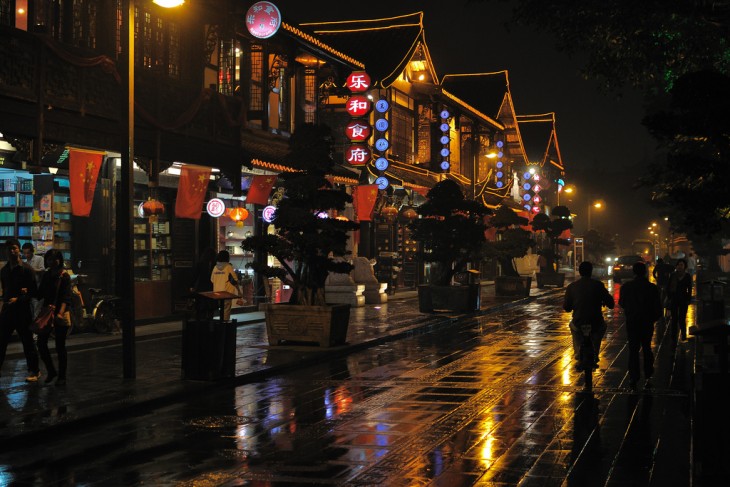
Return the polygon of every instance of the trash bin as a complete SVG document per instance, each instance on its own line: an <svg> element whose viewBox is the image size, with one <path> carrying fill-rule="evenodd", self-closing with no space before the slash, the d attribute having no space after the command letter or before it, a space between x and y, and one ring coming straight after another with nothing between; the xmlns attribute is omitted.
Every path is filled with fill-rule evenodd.
<svg viewBox="0 0 730 487"><path fill-rule="evenodd" d="M467 271L467 284L469 287L469 311L476 311L480 310L481 304L481 292L480 271L472 269Z"/></svg>
<svg viewBox="0 0 730 487"><path fill-rule="evenodd" d="M184 320L183 324L182 345L182 378L189 380L216 380L233 377L235 373L236 329L236 321L224 322L217 320Z"/></svg>
<svg viewBox="0 0 730 487"><path fill-rule="evenodd" d="M702 323L725 318L724 288L727 283L717 280L713 280L701 282L698 286L699 309L698 311L698 322Z"/></svg>

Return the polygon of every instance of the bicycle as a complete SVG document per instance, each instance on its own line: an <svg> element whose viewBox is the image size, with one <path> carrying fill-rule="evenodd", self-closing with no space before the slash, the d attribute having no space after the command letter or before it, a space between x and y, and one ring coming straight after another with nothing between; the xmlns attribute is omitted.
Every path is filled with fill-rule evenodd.
<svg viewBox="0 0 730 487"><path fill-rule="evenodd" d="M118 308L121 298L112 295L102 294L102 288L88 288L90 298L88 307L79 286L83 284L83 279L89 276L82 274L71 274L72 302L70 313L70 322L69 335L74 330L81 332L94 330L98 333L109 334L121 330Z"/></svg>
<svg viewBox="0 0 730 487"><path fill-rule="evenodd" d="M592 375L596 360L595 352L591 336L592 328L590 324L582 324L580 328L583 338L581 342L579 354L579 363L584 373L584 390L588 392L592 392Z"/></svg>

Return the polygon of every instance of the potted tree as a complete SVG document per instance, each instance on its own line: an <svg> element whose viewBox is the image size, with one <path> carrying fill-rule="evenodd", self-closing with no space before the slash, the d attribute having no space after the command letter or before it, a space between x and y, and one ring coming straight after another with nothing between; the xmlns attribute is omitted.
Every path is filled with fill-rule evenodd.
<svg viewBox="0 0 730 487"><path fill-rule="evenodd" d="M534 242L531 237L531 233L520 227L528 225L529 219L520 216L508 207L501 205L489 221L492 226L497 230L496 241L488 248L500 264L501 274L495 278L495 294L503 296L511 296L520 295L529 296L532 278L528 276L520 276L515 265L514 259L524 257L530 248L534 246Z"/></svg>
<svg viewBox="0 0 730 487"><path fill-rule="evenodd" d="M467 264L471 262L479 262L483 254L486 242L484 216L492 212L476 201L466 200L458 184L453 180L445 179L434 186L427 194L428 201L415 210L420 217L409 224L413 239L423 244L420 256L424 261L432 263L430 284L418 286L419 308L422 312L431 312L435 309L446 309L458 311L471 311L479 309L480 299L480 287L478 283L468 283L464 285L451 285L455 274L467 271Z"/></svg>
<svg viewBox="0 0 730 487"><path fill-rule="evenodd" d="M565 273L558 273L559 249L559 245L569 245L571 241L561 238L562 233L566 230L573 228L570 210L563 205L552 208L552 219L544 213L539 213L533 218L532 227L535 231L544 231L548 238L550 243L549 248L543 250L543 254L547 262L546 270L536 273L538 289L548 285L562 287L565 281Z"/></svg>
<svg viewBox="0 0 730 487"><path fill-rule="evenodd" d="M349 305L326 305L324 296L325 280L330 272L349 273L353 266L345 260L333 258L345 256L348 231L358 228L358 224L328 216L330 210L342 211L353 198L343 191L335 190L326 177L333 168L330 131L328 127L303 124L293 133L289 142L289 151L285 159L286 164L296 171L279 174L283 195L274 214L275 233L248 237L242 243L243 250L274 256L280 265L272 266L265 263L255 262L247 265L265 277L276 277L293 288L289 304L264 304L269 342L274 346L282 340L318 342L322 347L344 343L349 320Z"/></svg>

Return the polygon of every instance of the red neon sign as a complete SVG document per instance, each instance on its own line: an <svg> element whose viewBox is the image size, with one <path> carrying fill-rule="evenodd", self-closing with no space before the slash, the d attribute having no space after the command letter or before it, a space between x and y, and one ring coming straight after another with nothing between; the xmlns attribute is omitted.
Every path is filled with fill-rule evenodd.
<svg viewBox="0 0 730 487"><path fill-rule="evenodd" d="M352 73L347 77L346 84L347 88L352 92L365 92L370 88L371 84L371 79L367 73L363 71L357 71Z"/></svg>
<svg viewBox="0 0 730 487"><path fill-rule="evenodd" d="M359 166L367 164L371 158L371 152L369 148L364 145L356 144L349 147L346 152L346 161L352 165Z"/></svg>
<svg viewBox="0 0 730 487"><path fill-rule="evenodd" d="M370 137L371 133L371 126L362 120L353 120L346 126L345 131L346 134L350 140L358 142L366 141Z"/></svg>
<svg viewBox="0 0 730 487"><path fill-rule="evenodd" d="M349 98L346 105L346 109L349 115L353 117L361 117L367 114L371 109L371 103L369 99L364 96L360 95L356 95Z"/></svg>

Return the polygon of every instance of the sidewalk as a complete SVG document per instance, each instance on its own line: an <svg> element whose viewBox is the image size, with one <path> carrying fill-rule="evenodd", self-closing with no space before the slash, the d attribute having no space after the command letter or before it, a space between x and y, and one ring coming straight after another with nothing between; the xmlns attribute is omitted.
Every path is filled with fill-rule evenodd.
<svg viewBox="0 0 730 487"><path fill-rule="evenodd" d="M233 385L246 383L324 360L328 358L452 324L462 315L454 313L425 314L418 312L417 291L401 291L390 297L387 304L352 308L346 345L332 348L297 346L269 347L267 340L263 312L232 315L238 322L235 378L217 382L181 380L181 339L182 321L141 326L137 328L136 353L137 379L122 379L121 335L102 336L90 334L72 335L67 342L69 354L68 384L64 387L43 384L43 376L39 383L25 383L26 367L19 342L10 345L0 380L0 430L0 453L14 443L6 440L22 438L31 441L52 430L61 431L81 422L89 423L149 409L192 394L200 394L223 383ZM493 283L482 284L482 314L527 302L538 296L560 291L533 287L530 298L507 298L495 296Z"/></svg>

